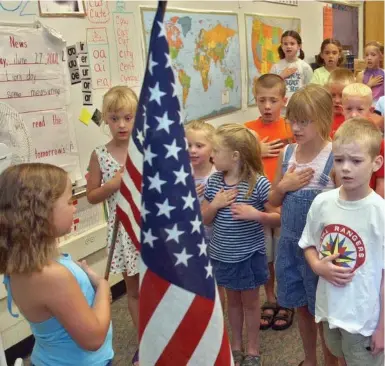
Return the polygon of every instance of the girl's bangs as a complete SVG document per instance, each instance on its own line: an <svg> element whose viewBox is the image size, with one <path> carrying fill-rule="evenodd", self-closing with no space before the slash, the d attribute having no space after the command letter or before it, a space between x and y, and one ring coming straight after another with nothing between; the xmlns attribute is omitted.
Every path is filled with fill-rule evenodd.
<svg viewBox="0 0 385 366"><path fill-rule="evenodd" d="M286 115L286 119L290 121L303 121L315 119L314 118L312 111L313 108L309 105L309 101L304 99L305 98L301 98L301 95L293 95L290 101L289 102L287 113Z"/></svg>

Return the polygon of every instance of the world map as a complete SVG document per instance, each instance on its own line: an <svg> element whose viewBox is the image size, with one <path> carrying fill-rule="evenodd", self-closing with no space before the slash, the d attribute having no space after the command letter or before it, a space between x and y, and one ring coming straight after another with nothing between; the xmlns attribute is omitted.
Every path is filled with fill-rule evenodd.
<svg viewBox="0 0 385 366"><path fill-rule="evenodd" d="M248 79L248 105L254 105L255 101L252 89L254 78L269 72L272 66L279 61L278 49L280 45L282 34L287 30L294 30L300 33L300 19L292 18L265 16L253 14L254 15L245 15L246 32Z"/></svg>
<svg viewBox="0 0 385 366"><path fill-rule="evenodd" d="M176 92L180 101L184 121L213 118L220 115L233 112L241 108L241 69L238 25L237 14L227 13L201 13L185 11L167 10L164 20L166 36L169 46L170 56L176 79ZM141 9L147 51L152 24L156 11L152 9Z"/></svg>

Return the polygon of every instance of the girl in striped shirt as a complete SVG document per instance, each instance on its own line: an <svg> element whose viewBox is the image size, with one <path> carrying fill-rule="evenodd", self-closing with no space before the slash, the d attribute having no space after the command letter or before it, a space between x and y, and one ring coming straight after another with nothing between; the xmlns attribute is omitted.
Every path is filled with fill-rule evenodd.
<svg viewBox="0 0 385 366"><path fill-rule="evenodd" d="M232 349L235 366L257 366L261 364L259 348L259 321L260 317L259 296L259 287L267 282L269 276L265 246L263 225L280 226L280 215L270 207L267 201L271 183L264 177L260 146L255 135L242 125L232 124L219 126L214 136L213 158L215 167L218 171L210 176L207 183L202 208L203 221L205 225L213 224L213 231L210 243L210 256L218 286L226 289L229 321L232 332ZM247 330L247 341L246 357L242 352L242 333L244 318Z"/></svg>

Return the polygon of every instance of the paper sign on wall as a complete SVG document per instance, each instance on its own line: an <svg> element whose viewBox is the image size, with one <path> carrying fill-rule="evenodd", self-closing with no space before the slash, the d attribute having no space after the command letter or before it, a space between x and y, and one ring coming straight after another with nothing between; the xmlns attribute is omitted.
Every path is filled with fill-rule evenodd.
<svg viewBox="0 0 385 366"><path fill-rule="evenodd" d="M0 52L2 63L0 70L0 79L1 83L0 98L21 114L30 134L32 143L32 153L31 161L55 164L70 172L80 171L76 143L71 137L71 133L67 115L66 96L68 89L68 83L65 74L65 62L62 58L62 51L65 47L64 41L44 27L24 27L0 26ZM71 70L77 69L75 63L71 63ZM72 53L73 49L66 51Z"/></svg>

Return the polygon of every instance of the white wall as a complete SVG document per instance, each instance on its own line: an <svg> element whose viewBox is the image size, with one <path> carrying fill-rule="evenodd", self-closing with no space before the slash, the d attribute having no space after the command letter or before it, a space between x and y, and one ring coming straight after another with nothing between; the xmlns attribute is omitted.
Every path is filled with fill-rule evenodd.
<svg viewBox="0 0 385 366"><path fill-rule="evenodd" d="M210 120L215 125L231 122L242 123L256 118L258 114L257 107L247 108L246 67L246 59L244 13L257 13L267 15L294 16L301 19L301 34L303 41L303 48L308 62L312 62L319 49L323 37L322 20L322 11L324 3L317 1L308 1L300 0L298 7L289 6L265 2L237 1L169 1L168 8L203 9L221 11L233 11L239 14L239 24L242 74L243 108L238 112ZM63 244L63 251L69 252L76 259L85 257L95 270L102 274L105 268L106 258L103 248L105 244L105 226L92 231ZM0 331L6 349L28 336L30 332L28 325L22 317L15 319L8 315L4 290L0 290ZM71 34L66 34L68 19L54 19L40 19L43 23L45 22L51 26L58 25L59 31L63 32L63 36L71 42L81 40L74 38L73 30L68 30ZM23 16L14 12L3 11L0 0L0 22L18 21L29 22L37 17L35 15ZM137 25L141 25L141 20L139 7L143 5L150 6L156 6L156 1L124 1L126 11L131 11L135 13ZM93 124L87 127L74 120L77 136L97 135L98 131L97 127ZM361 5L359 15L360 50L362 50L363 26L363 10ZM80 145L79 150L83 157L83 161L87 162L91 152L95 146L88 146L82 149ZM28 2L25 13L37 14L36 9L36 2ZM113 275L110 282L115 284L121 278ZM9 10L12 2L5 2ZM142 34L139 30L140 43L142 43ZM81 25L79 19L76 24Z"/></svg>

